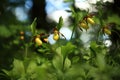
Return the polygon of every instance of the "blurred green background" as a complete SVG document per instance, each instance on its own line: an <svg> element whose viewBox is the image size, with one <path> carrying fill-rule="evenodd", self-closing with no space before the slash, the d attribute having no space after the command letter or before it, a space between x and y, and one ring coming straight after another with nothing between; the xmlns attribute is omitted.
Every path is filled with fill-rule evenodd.
<svg viewBox="0 0 120 80"><path fill-rule="evenodd" d="M40 30L48 31L52 29L52 26L53 28L55 24L54 22L52 23L47 22L46 17L47 15L45 10L46 2L45 0L0 0L0 72L2 72L1 69L11 69L12 66L10 65L13 61L13 57L16 57L21 59L23 56L23 52L24 54L25 45L24 47L25 42L20 39L20 32L23 31L26 33L24 35L26 39L26 42L29 41L31 35L29 27L32 22L33 22L34 18L38 17L37 18L37 29L42 29ZM109 21L114 21L119 25L120 25L119 21L118 21L120 17L120 4L119 0L114 0L114 3L108 3L106 6L107 9L109 13L106 13L106 15L113 15L107 18L109 18ZM115 42L118 40L120 40L117 36L114 36L117 34L113 34L112 37L112 41ZM114 57L116 61L120 64L119 57L118 55L118 57ZM111 48L111 53L114 52L114 44ZM118 31L118 35L120 32L120 31ZM119 44L120 42L119 43L115 43L115 44ZM105 17L107 16L102 16ZM114 55L113 53L112 55ZM20 56L22 57L19 57Z"/></svg>

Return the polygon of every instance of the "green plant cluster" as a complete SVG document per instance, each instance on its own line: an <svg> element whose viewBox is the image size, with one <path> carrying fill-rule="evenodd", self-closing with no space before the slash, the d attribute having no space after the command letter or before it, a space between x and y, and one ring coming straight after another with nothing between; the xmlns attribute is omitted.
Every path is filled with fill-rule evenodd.
<svg viewBox="0 0 120 80"><path fill-rule="evenodd" d="M4 48L8 49L7 54L9 50L10 51L10 55L14 55L9 57L3 65L0 65L0 79L3 80L119 80L120 76L120 53L119 47L112 53L110 52L110 48L106 47L104 43L98 39L100 35L108 34L103 30L106 29L111 32L111 33L107 35L111 35L112 34L112 30L108 28L111 25L105 25L108 23L113 22L117 24L117 29L120 30L119 27L120 27L116 20L120 20L117 16L115 21L112 20L113 16L114 17L118 15L109 16L108 19L102 19L103 14L104 15L102 11L100 9L96 16L95 17L91 17L87 16L90 14L88 12L82 11L73 7L71 9L72 15L73 16L71 16L73 20L71 25L72 31L71 39L68 41L65 39L58 39L55 44L51 45L47 40L46 42L46 37L47 37L52 34L57 34L57 37L61 35L63 36L65 35L59 32L59 31L63 24L64 24L63 21L62 17L60 17L59 22L56 26L54 30L49 34L44 31L40 30L40 31L36 29L36 19L38 18L35 18L32 24L27 28L21 32L21 29L16 29L21 33L15 34L18 32L11 32L11 33L7 30L6 34L10 34L2 37L10 38L9 37L9 36L14 35L13 40L9 42L6 42L10 45L5 44L1 47ZM81 32L85 29L87 33L88 28L84 28L83 29L81 25L79 25L81 21L83 21L84 20L86 21L85 24L90 27L94 29L97 23L100 27L98 33L94 34L98 38L93 41L90 41L90 47L87 48L82 46L84 45L79 38L80 34L81 35L80 31ZM91 24L88 22L86 20L88 17L90 18L95 21L95 24ZM4 35L4 32L1 32L0 35ZM1 27L0 28L6 29L7 28ZM78 33L78 29L80 29L79 31ZM24 32L28 32L27 34ZM12 49L11 51L11 47L13 47ZM7 69L6 67L2 66L7 66ZM24 31L27 30L29 31ZM3 60L2 58L1 61Z"/></svg>

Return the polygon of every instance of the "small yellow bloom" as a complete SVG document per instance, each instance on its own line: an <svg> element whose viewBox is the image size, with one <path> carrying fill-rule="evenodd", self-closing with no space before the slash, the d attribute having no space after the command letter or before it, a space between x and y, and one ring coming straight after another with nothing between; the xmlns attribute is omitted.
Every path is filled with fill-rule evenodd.
<svg viewBox="0 0 120 80"><path fill-rule="evenodd" d="M53 39L57 41L59 38L59 32L56 28L53 33Z"/></svg>
<svg viewBox="0 0 120 80"><path fill-rule="evenodd" d="M20 35L24 35L24 32L22 31L20 31Z"/></svg>
<svg viewBox="0 0 120 80"><path fill-rule="evenodd" d="M111 35L111 31L109 29L105 28L104 31L104 33L108 34L106 35Z"/></svg>
<svg viewBox="0 0 120 80"><path fill-rule="evenodd" d="M94 20L91 18L87 18L87 22L93 25L94 24L95 24Z"/></svg>
<svg viewBox="0 0 120 80"><path fill-rule="evenodd" d="M37 37L35 39L35 43L40 46L42 45L42 41Z"/></svg>
<svg viewBox="0 0 120 80"><path fill-rule="evenodd" d="M88 28L89 30L89 27L86 23L82 22L79 24L79 27L81 27L87 30Z"/></svg>
<svg viewBox="0 0 120 80"><path fill-rule="evenodd" d="M24 40L24 36L20 36L20 40Z"/></svg>
<svg viewBox="0 0 120 80"><path fill-rule="evenodd" d="M59 38L59 34L54 34L53 37L53 39L57 41Z"/></svg>

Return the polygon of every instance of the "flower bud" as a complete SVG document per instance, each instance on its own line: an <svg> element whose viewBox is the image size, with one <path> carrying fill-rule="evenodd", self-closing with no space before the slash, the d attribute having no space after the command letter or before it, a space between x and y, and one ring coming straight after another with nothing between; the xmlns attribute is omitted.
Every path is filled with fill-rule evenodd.
<svg viewBox="0 0 120 80"><path fill-rule="evenodd" d="M24 40L24 36L20 36L20 40Z"/></svg>
<svg viewBox="0 0 120 80"><path fill-rule="evenodd" d="M20 35L24 35L24 32L22 31L20 31Z"/></svg>
<svg viewBox="0 0 120 80"><path fill-rule="evenodd" d="M91 24L95 24L94 20L91 18L87 18L87 22Z"/></svg>
<svg viewBox="0 0 120 80"><path fill-rule="evenodd" d="M108 34L106 35L111 35L111 31L109 29L105 28L104 31L104 33Z"/></svg>
<svg viewBox="0 0 120 80"><path fill-rule="evenodd" d="M42 41L37 37L35 39L35 43L40 46L42 45Z"/></svg>
<svg viewBox="0 0 120 80"><path fill-rule="evenodd" d="M53 39L57 41L59 38L59 34L54 34L53 37Z"/></svg>
<svg viewBox="0 0 120 80"><path fill-rule="evenodd" d="M89 29L88 25L86 23L82 22L78 25L81 27L87 30L88 29Z"/></svg>

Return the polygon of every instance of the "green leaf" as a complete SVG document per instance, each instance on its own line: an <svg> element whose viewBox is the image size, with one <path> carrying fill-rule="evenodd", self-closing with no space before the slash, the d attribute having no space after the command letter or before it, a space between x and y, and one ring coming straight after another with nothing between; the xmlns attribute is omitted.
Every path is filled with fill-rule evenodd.
<svg viewBox="0 0 120 80"><path fill-rule="evenodd" d="M54 67L57 69L55 70L62 70L63 60L62 56L55 56L52 62Z"/></svg>
<svg viewBox="0 0 120 80"><path fill-rule="evenodd" d="M6 75L10 76L10 71L6 70L7 69L2 69L2 70L5 74ZM5 75L3 74L2 74L0 75Z"/></svg>
<svg viewBox="0 0 120 80"><path fill-rule="evenodd" d="M64 0L64 2L74 2L74 0Z"/></svg>
<svg viewBox="0 0 120 80"><path fill-rule="evenodd" d="M67 70L70 68L71 64L71 62L69 58L66 58L65 60L64 69Z"/></svg>
<svg viewBox="0 0 120 80"><path fill-rule="evenodd" d="M72 51L77 47L74 45L70 42L69 41L66 45L61 47L61 52L63 56L64 59L68 54L72 53Z"/></svg>
<svg viewBox="0 0 120 80"><path fill-rule="evenodd" d="M60 29L63 25L63 18L61 16L59 19L59 24L58 22L57 26L58 32Z"/></svg>
<svg viewBox="0 0 120 80"><path fill-rule="evenodd" d="M58 47L56 50L58 56L59 54L61 57L61 47Z"/></svg>
<svg viewBox="0 0 120 80"><path fill-rule="evenodd" d="M5 26L0 26L0 31L1 29L0 34L0 36L5 37L6 37L6 38L11 36L11 31L9 30L10 29Z"/></svg>
<svg viewBox="0 0 120 80"><path fill-rule="evenodd" d="M104 44L100 44L98 45L95 41L91 42L90 47L90 48L93 53L97 53L98 55L98 53L103 54L105 55L107 51L107 50Z"/></svg>
<svg viewBox="0 0 120 80"><path fill-rule="evenodd" d="M86 60L89 60L90 58L90 57L85 55L85 56L82 57Z"/></svg>
<svg viewBox="0 0 120 80"><path fill-rule="evenodd" d="M30 74L34 73L36 68L37 68L37 63L36 65L35 61L30 61L30 62L27 68L27 74Z"/></svg>
<svg viewBox="0 0 120 80"><path fill-rule="evenodd" d="M36 27L37 23L36 22L37 18L35 18L31 25L31 31L34 36L36 33Z"/></svg>
<svg viewBox="0 0 120 80"><path fill-rule="evenodd" d="M25 75L25 72L24 65L22 61L17 59L14 59L14 63L13 61L14 67L12 71L12 75L13 73L15 77L17 76L21 77L24 73Z"/></svg>
<svg viewBox="0 0 120 80"><path fill-rule="evenodd" d="M71 68L66 72L66 78L69 78L67 80L73 80L74 79L74 80L80 80L76 78L80 78L81 77L81 78L84 78L87 75L85 73L84 67L82 67L82 65L78 65L77 63L76 65L72 65ZM81 79L80 79L81 80ZM83 79L82 80L83 80Z"/></svg>
<svg viewBox="0 0 120 80"><path fill-rule="evenodd" d="M23 76L25 76L25 70L24 65L22 61L17 59L14 59L13 65L13 69L9 71L5 70L3 70L5 73L13 79L15 80L21 78Z"/></svg>
<svg viewBox="0 0 120 80"><path fill-rule="evenodd" d="M63 56L61 54L61 47L58 47L56 50L56 52L58 52L57 56L56 54L52 62L54 67L58 70L62 70L63 60Z"/></svg>
<svg viewBox="0 0 120 80"><path fill-rule="evenodd" d="M97 54L97 60L96 58L97 64L100 70L104 70L106 66L105 60L105 56L102 54Z"/></svg>
<svg viewBox="0 0 120 80"><path fill-rule="evenodd" d="M70 7L72 13L72 17L75 17L76 13L73 7Z"/></svg>
<svg viewBox="0 0 120 80"><path fill-rule="evenodd" d="M78 56L74 56L72 59L72 63L77 63L79 61L80 57Z"/></svg>
<svg viewBox="0 0 120 80"><path fill-rule="evenodd" d="M117 24L120 25L120 21L119 23L120 19L119 16L114 14L115 15L112 15L108 16L108 22L107 20L108 23L112 22Z"/></svg>
<svg viewBox="0 0 120 80"><path fill-rule="evenodd" d="M92 41L90 44L90 46L94 49L98 47L98 46L95 41Z"/></svg>

